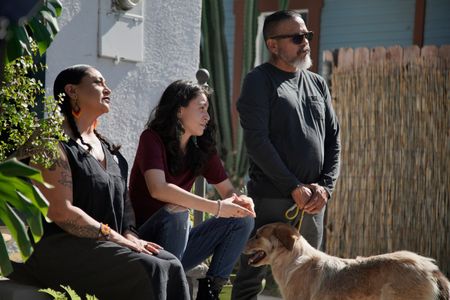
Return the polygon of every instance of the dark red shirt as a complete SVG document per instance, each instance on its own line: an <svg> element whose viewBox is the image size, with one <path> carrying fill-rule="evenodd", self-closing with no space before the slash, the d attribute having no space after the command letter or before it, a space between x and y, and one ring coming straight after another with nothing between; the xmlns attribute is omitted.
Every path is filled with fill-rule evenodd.
<svg viewBox="0 0 450 300"><path fill-rule="evenodd" d="M146 129L141 135L134 163L131 172L129 189L131 202L132 202L136 217L136 225L140 226L151 216L158 210L166 204L166 203L151 197L145 181L144 174L147 170L154 169L164 170L166 182L174 184L187 191L190 191L196 178L190 169L183 170L179 175L174 176L169 172L165 147L163 142L158 133L150 129ZM218 154L214 153L208 161L203 171L202 176L211 184L217 184L228 178Z"/></svg>

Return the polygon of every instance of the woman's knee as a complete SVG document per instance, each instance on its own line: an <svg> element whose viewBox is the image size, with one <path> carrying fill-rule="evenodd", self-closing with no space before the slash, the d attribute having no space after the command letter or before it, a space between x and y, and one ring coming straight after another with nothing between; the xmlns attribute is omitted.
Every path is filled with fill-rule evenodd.
<svg viewBox="0 0 450 300"><path fill-rule="evenodd" d="M184 269L182 264L180 260L175 257L174 258L170 260L170 267L173 273L174 270L177 273L183 273L184 275Z"/></svg>
<svg viewBox="0 0 450 300"><path fill-rule="evenodd" d="M243 232L244 233L249 235L252 230L253 230L254 224L254 218L250 217L246 217L242 218L237 218L233 219L233 224L237 229L238 230Z"/></svg>
<svg viewBox="0 0 450 300"><path fill-rule="evenodd" d="M171 263L173 262L175 263L179 262L179 259L173 254L166 250L163 249L158 251L160 252L155 256L159 259L161 259L167 261Z"/></svg>
<svg viewBox="0 0 450 300"><path fill-rule="evenodd" d="M173 275L180 274L184 274L184 269L182 264L180 260L174 255L164 250L162 256L160 251L160 253L158 256L163 259L168 263L170 272Z"/></svg>
<svg viewBox="0 0 450 300"><path fill-rule="evenodd" d="M169 222L170 226L176 226L179 228L188 228L189 224L189 213L188 211L186 212L181 212L173 213L169 213L167 220Z"/></svg>

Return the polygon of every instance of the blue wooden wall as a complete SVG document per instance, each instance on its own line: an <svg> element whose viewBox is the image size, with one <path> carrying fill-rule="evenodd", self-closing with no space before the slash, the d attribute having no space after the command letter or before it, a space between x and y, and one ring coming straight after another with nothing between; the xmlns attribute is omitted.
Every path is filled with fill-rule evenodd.
<svg viewBox="0 0 450 300"><path fill-rule="evenodd" d="M345 47L355 48L360 47L366 47L370 48L380 46L388 47L393 45L408 46L412 45L415 13L415 0L325 0L321 16L321 29L319 62L313 62L319 65L320 69L323 50L330 50ZM424 35L424 45L439 45L450 44L450 0L426 0ZM232 84L233 66L235 19L233 11L234 0L222 0L224 5L225 25L225 35L227 41L230 77L230 84Z"/></svg>
<svg viewBox="0 0 450 300"><path fill-rule="evenodd" d="M411 45L413 35L415 8L415 0L381 0L371 1L349 0L325 0L321 17L321 30L320 45L321 51L345 47L369 47L398 45L403 46Z"/></svg>
<svg viewBox="0 0 450 300"><path fill-rule="evenodd" d="M437 45L437 46L450 44L450 0L426 0L425 20L424 33L424 45Z"/></svg>

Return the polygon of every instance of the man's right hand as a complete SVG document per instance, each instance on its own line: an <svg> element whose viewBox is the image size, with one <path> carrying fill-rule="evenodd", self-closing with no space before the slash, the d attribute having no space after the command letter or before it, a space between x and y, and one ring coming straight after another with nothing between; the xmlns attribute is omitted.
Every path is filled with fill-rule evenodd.
<svg viewBox="0 0 450 300"><path fill-rule="evenodd" d="M303 209L306 204L308 203L311 198L313 194L312 190L307 186L302 184L298 186L291 192L291 195L295 202L299 208L299 209Z"/></svg>

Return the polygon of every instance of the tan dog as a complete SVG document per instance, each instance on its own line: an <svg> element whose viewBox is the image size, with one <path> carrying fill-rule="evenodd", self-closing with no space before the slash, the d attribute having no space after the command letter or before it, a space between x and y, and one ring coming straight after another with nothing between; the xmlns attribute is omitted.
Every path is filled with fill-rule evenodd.
<svg viewBox="0 0 450 300"><path fill-rule="evenodd" d="M290 225L282 223L273 223L261 227L256 234L247 244L244 253L250 255L249 264L253 266L271 265L273 276L279 286L283 298L287 300L300 299L336 300L344 299L373 300L378 299L419 300L449 299L450 289L450 283L430 258L423 257L411 252L403 251L369 257L359 257L355 259L343 259L331 256L315 249Z"/></svg>

